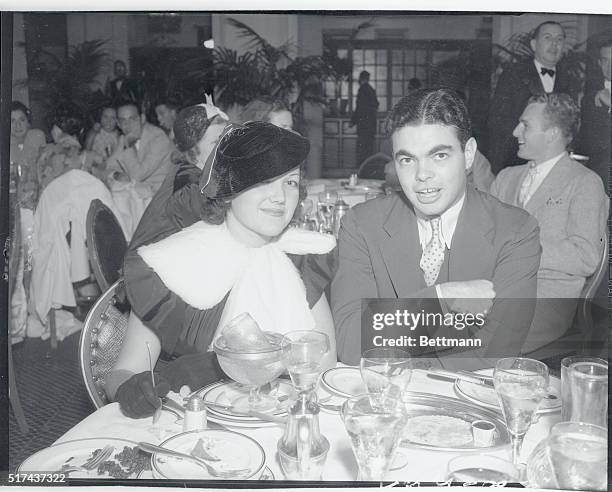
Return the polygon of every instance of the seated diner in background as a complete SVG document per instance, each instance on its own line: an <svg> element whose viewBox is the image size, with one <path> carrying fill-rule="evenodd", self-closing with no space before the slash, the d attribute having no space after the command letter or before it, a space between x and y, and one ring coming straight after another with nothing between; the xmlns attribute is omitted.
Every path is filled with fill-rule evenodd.
<svg viewBox="0 0 612 492"><path fill-rule="evenodd" d="M335 338L330 310L324 292L329 277L324 271L326 257L335 247L334 236L288 228L300 198L300 168L309 153L309 142L297 134L264 122L250 122L243 125L230 125L203 169L199 210L202 220L158 242L141 247L127 255L124 266L127 297L132 307L125 340L117 362L106 381L107 394L118 402L124 414L136 418L152 415L161 404L160 397L185 385L197 389L222 377L215 354L209 350L219 330L242 313L248 312L263 330L281 333L298 329L315 329L327 334L331 343L329 354L321 365L329 369L336 364ZM158 364L154 388L149 368L148 349L155 364L162 353L177 357L166 364ZM296 255L298 270L289 254Z"/></svg>

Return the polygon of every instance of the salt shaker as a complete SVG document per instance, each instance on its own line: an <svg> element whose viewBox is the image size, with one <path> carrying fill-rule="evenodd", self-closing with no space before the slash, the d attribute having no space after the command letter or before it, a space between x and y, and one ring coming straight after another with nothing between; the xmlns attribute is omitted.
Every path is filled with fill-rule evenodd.
<svg viewBox="0 0 612 492"><path fill-rule="evenodd" d="M183 432L206 429L207 425L207 417L206 408L201 398L197 395L193 395L188 401L185 409L185 413L183 423Z"/></svg>

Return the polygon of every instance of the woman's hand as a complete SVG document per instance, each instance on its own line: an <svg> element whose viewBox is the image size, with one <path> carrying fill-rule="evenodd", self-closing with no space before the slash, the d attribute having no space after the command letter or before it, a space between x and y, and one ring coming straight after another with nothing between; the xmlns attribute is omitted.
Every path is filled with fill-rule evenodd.
<svg viewBox="0 0 612 492"><path fill-rule="evenodd" d="M120 408L123 414L131 418L143 418L153 415L157 409L161 406L161 398L167 395L170 390L170 385L163 377L156 375L156 383L154 388L150 371L146 371L136 374L119 386L115 395L115 400L120 404Z"/></svg>

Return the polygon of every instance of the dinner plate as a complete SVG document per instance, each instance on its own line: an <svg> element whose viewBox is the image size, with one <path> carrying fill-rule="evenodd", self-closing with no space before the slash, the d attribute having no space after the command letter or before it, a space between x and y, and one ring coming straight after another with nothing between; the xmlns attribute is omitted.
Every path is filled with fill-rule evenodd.
<svg viewBox="0 0 612 492"><path fill-rule="evenodd" d="M381 193L382 195L383 192L380 186L357 185L344 185L343 188L349 191L362 192L372 192Z"/></svg>
<svg viewBox="0 0 612 492"><path fill-rule="evenodd" d="M161 443L160 446L173 450L188 454L192 452L200 440L206 452L220 460L210 464L220 471L234 469L247 469L248 471L243 474L230 478L239 480L258 479L261 475L265 466L265 453L260 444L248 436L235 432L224 430L199 430L182 433L174 436ZM154 476L167 479L211 479L218 480L219 478L209 473L207 469L188 459L179 459L164 454L156 453L151 460Z"/></svg>
<svg viewBox="0 0 612 492"><path fill-rule="evenodd" d="M81 466L90 458L95 450L103 448L108 445L114 446L114 451L107 461L113 461L120 466L126 461L121 464L119 455L123 452L125 447L135 448L137 443L127 440L111 438L89 438L59 443L39 451L22 462L17 471L19 473L35 472L60 473L63 465L72 466ZM69 478L112 478L108 472L98 473L97 469L85 471L76 471L69 474ZM139 469L123 478L136 478L143 469ZM147 454L142 455L146 462L150 461ZM130 468L121 466L126 473Z"/></svg>
<svg viewBox="0 0 612 492"><path fill-rule="evenodd" d="M508 445L511 440L504 421L499 413L476 404L455 398L427 393L407 392L402 396L408 414L408 418L401 445L411 447L440 451L465 452L486 451ZM494 426L491 442L484 444L479 442L475 442L472 436L472 422L485 420Z"/></svg>
<svg viewBox="0 0 612 492"><path fill-rule="evenodd" d="M347 398L362 394L367 392L361 376L359 367L336 367L328 370L323 373L321 378L321 382L324 389L333 394Z"/></svg>
<svg viewBox="0 0 612 492"><path fill-rule="evenodd" d="M465 380L456 380L454 386L455 391L457 395L469 401L497 411L501 411L496 393L494 388L476 383L469 382ZM560 411L561 407L561 399L560 394L561 382L559 378L550 375L549 382L549 393L557 397L553 399L543 399L537 411L538 414L546 414ZM489 376L492 376L494 369L486 369L474 372Z"/></svg>

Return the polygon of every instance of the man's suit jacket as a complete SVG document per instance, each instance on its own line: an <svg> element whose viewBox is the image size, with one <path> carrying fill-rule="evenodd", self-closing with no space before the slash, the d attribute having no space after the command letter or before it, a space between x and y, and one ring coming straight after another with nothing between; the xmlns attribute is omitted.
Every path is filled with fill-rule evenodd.
<svg viewBox="0 0 612 492"><path fill-rule="evenodd" d="M488 150L487 154L495 174L505 167L522 163L523 161L517 157L517 146L516 139L511 135L518 122L519 118L525 108L530 97L536 95L545 93L540 77L532 59L525 62L519 63L505 70L499 78L491 104L489 116ZM558 66L556 73L553 91L575 95L570 83L571 79L562 66Z"/></svg>
<svg viewBox="0 0 612 492"><path fill-rule="evenodd" d="M574 145L575 150L590 157L588 167L597 173L603 180L605 189L609 192L610 170L612 163L612 136L610 107L604 105L599 107L595 106L595 97L598 91L604 88L604 80L601 76L598 81L586 87L581 109L581 123L580 134Z"/></svg>
<svg viewBox="0 0 612 492"><path fill-rule="evenodd" d="M125 149L116 156L111 156L107 161L107 169L112 172L117 171L126 171L131 181L144 184L151 190L151 196L157 192L169 171L171 167L171 155L175 147L163 130L148 123L144 123L137 150L134 146Z"/></svg>
<svg viewBox="0 0 612 492"><path fill-rule="evenodd" d="M579 298L586 279L594 273L601 260L603 252L609 204L601 179L592 171L566 155L557 162L536 191L524 207L539 223L542 254L538 276L538 298ZM571 308L562 316L558 314L562 306L551 301L538 301L533 325L524 352L528 352L559 337L571 326L575 305L568 301L562 302ZM518 197L521 185L528 171L528 165L506 168L498 175L491 188L491 193L506 203L518 206Z"/></svg>
<svg viewBox="0 0 612 492"><path fill-rule="evenodd" d="M341 361L351 364L359 363L361 352L361 298L437 298L435 288L426 286L420 264L422 253L414 210L403 194L399 193L356 205L343 217L339 237L339 267L332 284L332 308L336 331L338 353ZM459 216L450 251L446 252L438 282L484 279L492 281L496 292L496 300L487 318L487 322L478 334L487 353L504 351L517 354L531 322L534 306L530 303L517 312L507 299L535 298L537 273L540 256L539 234L536 221L522 210L504 204L487 194L478 191L468 186L465 201ZM500 326L512 319L511 328Z"/></svg>

